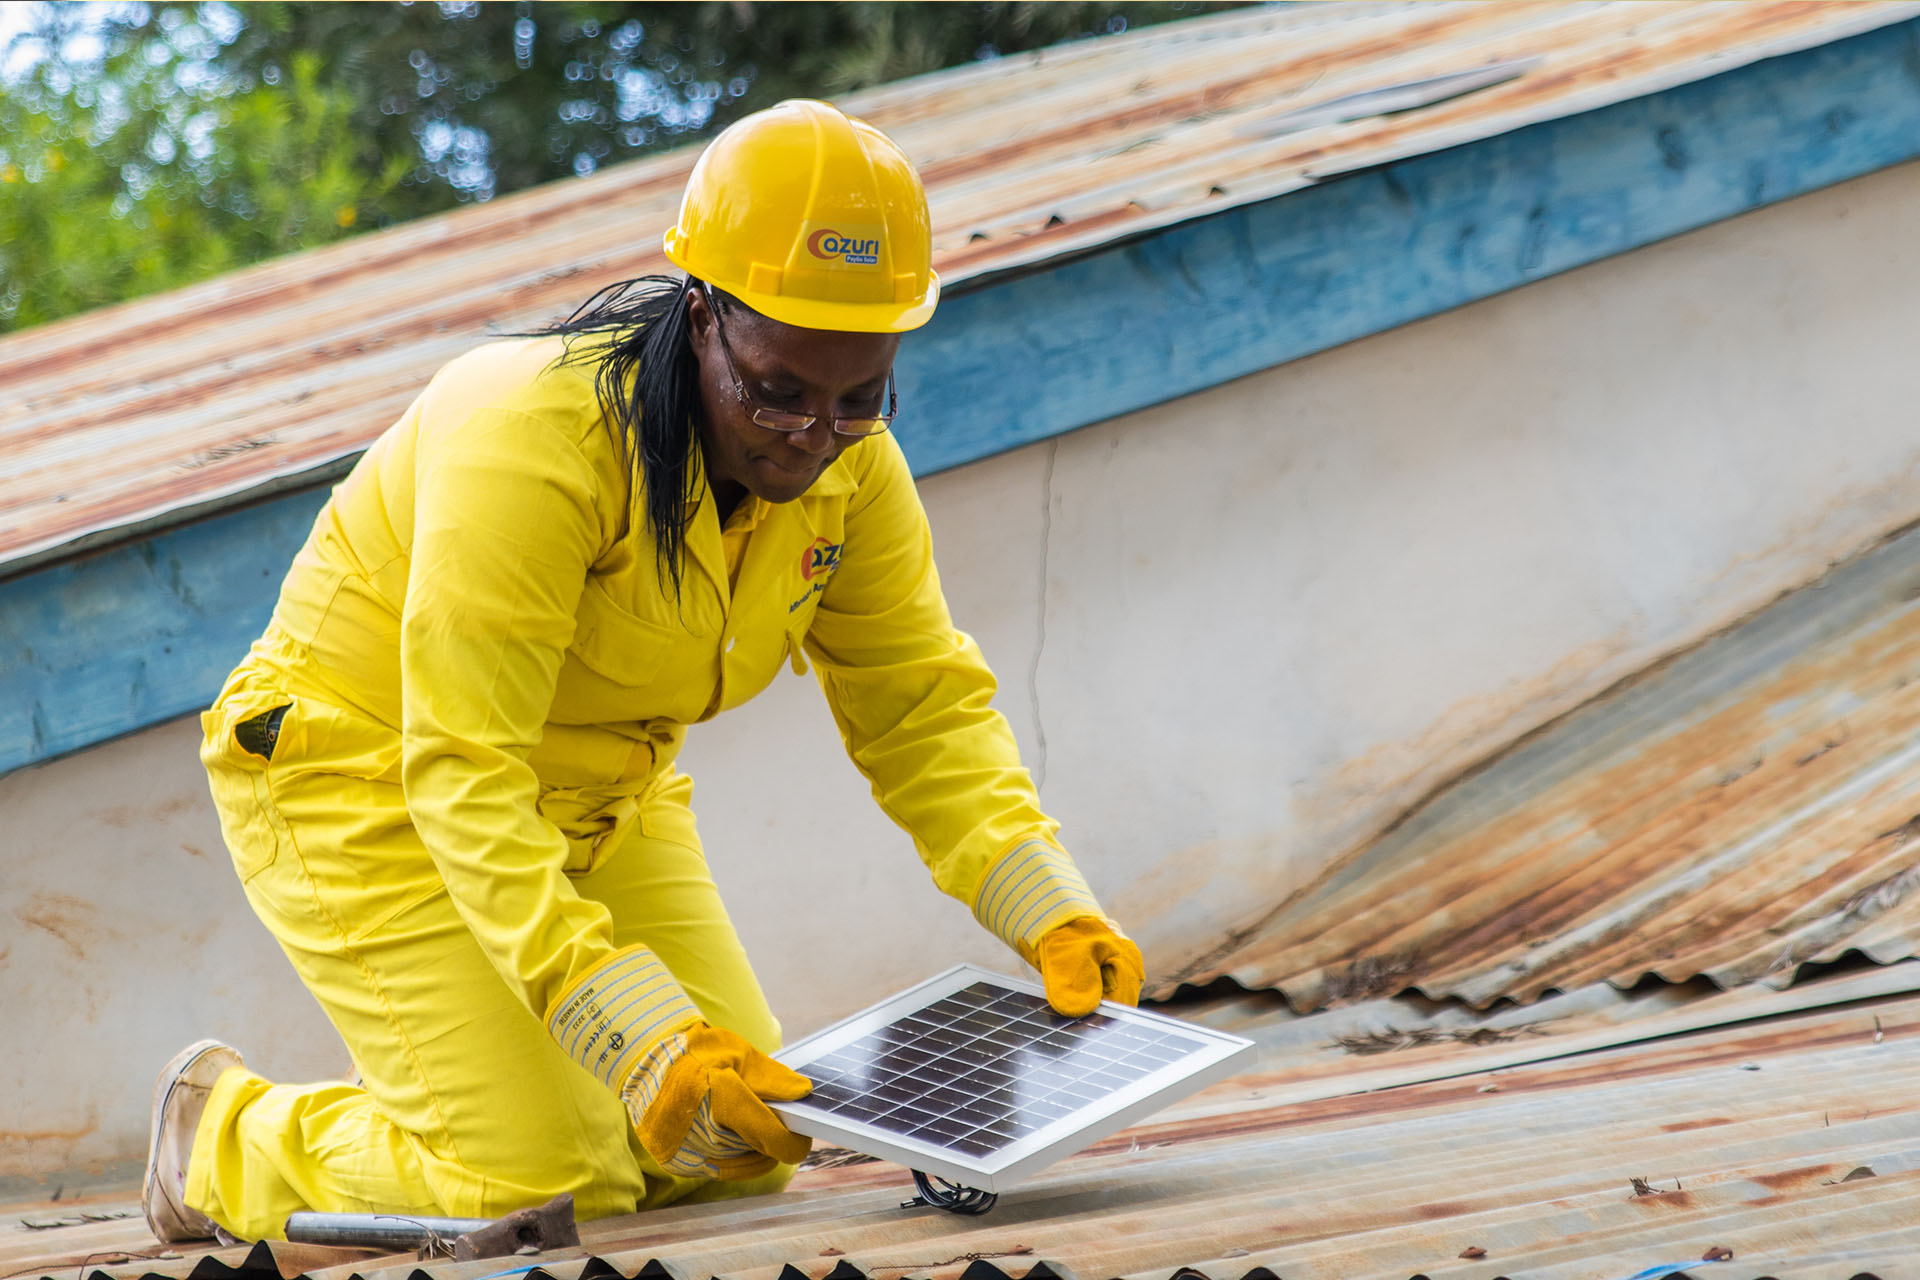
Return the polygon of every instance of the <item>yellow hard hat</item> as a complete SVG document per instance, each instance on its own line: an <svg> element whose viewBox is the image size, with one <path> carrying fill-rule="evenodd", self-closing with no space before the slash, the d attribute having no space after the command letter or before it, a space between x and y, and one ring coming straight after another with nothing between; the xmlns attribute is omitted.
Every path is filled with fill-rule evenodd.
<svg viewBox="0 0 1920 1280"><path fill-rule="evenodd" d="M930 221L922 181L902 151L880 131L824 102L795 99L752 114L729 126L710 143L690 175L676 224L663 236L667 258L689 274L736 297L756 311L791 325L816 329L863 332L901 332L919 327L933 314L940 286L931 266Z"/></svg>

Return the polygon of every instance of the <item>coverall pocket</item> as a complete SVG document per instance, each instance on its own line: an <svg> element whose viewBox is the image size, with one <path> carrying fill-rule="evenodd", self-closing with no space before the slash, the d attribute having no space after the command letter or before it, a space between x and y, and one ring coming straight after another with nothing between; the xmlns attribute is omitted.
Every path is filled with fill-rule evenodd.
<svg viewBox="0 0 1920 1280"><path fill-rule="evenodd" d="M647 791L641 800L639 834L650 840L668 841L693 851L704 861L704 853L691 803L692 779L676 770L665 776Z"/></svg>
<svg viewBox="0 0 1920 1280"><path fill-rule="evenodd" d="M285 826L273 809L266 778L267 759L245 749L235 737L234 727L272 709L251 699L234 705L218 706L200 715L203 733L200 755L206 771L224 839L241 881L248 881L273 863Z"/></svg>
<svg viewBox="0 0 1920 1280"><path fill-rule="evenodd" d="M401 738L397 731L326 703L306 698L288 698L290 705L280 724L272 759L273 768L308 771L396 783L400 781Z"/></svg>
<svg viewBox="0 0 1920 1280"><path fill-rule="evenodd" d="M651 680L664 664L674 663L676 670L700 659L710 648L685 627L671 627L642 618L621 607L598 582L590 578L579 605L579 625L569 651L590 670L625 687L639 687Z"/></svg>

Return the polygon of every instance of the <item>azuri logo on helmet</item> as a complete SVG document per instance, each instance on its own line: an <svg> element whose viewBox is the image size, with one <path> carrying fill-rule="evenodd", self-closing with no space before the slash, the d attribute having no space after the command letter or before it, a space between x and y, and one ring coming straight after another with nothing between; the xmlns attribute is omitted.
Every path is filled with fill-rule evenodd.
<svg viewBox="0 0 1920 1280"><path fill-rule="evenodd" d="M850 265L877 265L880 242L877 238L858 239L846 236L832 228L823 228L813 232L807 239L807 249L816 257L828 260L839 259Z"/></svg>

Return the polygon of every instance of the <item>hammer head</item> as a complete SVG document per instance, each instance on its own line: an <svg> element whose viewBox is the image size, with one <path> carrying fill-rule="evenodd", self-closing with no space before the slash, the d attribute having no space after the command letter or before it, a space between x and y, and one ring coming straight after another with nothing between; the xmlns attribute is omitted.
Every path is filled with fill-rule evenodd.
<svg viewBox="0 0 1920 1280"><path fill-rule="evenodd" d="M457 1237L454 1242L453 1256L457 1262L504 1256L522 1252L544 1252L579 1245L572 1195L563 1193L540 1207L512 1212L482 1228Z"/></svg>

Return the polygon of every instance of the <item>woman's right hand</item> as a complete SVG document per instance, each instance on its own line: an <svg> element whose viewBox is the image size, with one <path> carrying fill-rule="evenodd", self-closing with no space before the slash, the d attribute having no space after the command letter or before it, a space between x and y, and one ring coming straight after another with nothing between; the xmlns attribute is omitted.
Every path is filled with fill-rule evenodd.
<svg viewBox="0 0 1920 1280"><path fill-rule="evenodd" d="M765 1102L798 1100L811 1092L812 1083L751 1045L736 1033L708 1024L656 955L642 945L621 950L570 985L547 1013L548 1031L567 1055L618 1092L644 1148L670 1175L741 1181L771 1172L778 1163L798 1163L810 1150L810 1140L787 1129Z"/></svg>
<svg viewBox="0 0 1920 1280"><path fill-rule="evenodd" d="M665 1038L644 1058L621 1093L643 1146L668 1173L686 1177L732 1180L755 1178L771 1171L777 1163L796 1164L807 1156L812 1140L789 1130L767 1105L766 1100L795 1101L811 1092L812 1082L758 1050L735 1033L700 1022Z"/></svg>

